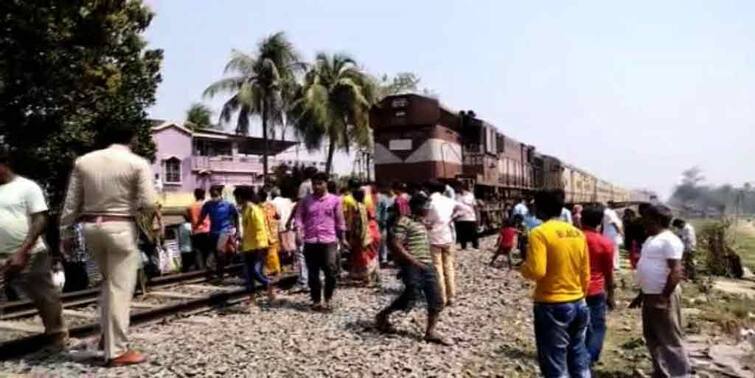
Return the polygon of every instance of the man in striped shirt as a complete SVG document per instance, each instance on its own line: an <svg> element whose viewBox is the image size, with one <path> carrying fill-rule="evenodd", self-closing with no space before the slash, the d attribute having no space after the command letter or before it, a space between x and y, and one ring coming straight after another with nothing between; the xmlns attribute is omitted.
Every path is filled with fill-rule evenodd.
<svg viewBox="0 0 755 378"><path fill-rule="evenodd" d="M400 266L402 279L406 290L376 316L377 327L381 332L392 333L396 331L389 321L389 315L398 310L409 311L412 307L420 290L424 295L427 303L428 319L424 341L450 346L449 342L434 330L444 305L437 273L433 265L427 229L423 223L423 219L427 211L427 199L423 196L413 196L409 204L412 212L411 216L401 216L393 229L390 246L394 261ZM396 211L395 205L390 211Z"/></svg>

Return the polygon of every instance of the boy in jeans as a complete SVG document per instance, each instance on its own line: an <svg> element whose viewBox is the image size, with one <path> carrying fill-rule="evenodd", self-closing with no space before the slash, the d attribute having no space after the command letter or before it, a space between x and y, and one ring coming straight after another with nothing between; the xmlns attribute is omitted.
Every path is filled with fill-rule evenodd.
<svg viewBox="0 0 755 378"><path fill-rule="evenodd" d="M393 302L376 316L376 326L381 332L392 333L396 331L389 321L390 314L398 310L409 311L412 307L420 291L424 294L427 304L428 318L424 341L450 346L449 342L434 330L443 307L443 301L437 273L432 263L427 229L423 223L423 219L427 211L426 207L427 199L422 196L413 196L409 204L412 212L411 216L401 216L394 227L391 240L389 241L394 260L400 267L405 289Z"/></svg>

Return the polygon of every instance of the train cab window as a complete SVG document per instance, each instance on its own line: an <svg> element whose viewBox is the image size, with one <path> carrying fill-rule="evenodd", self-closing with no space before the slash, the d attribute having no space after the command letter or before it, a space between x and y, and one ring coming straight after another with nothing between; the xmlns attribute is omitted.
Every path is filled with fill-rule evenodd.
<svg viewBox="0 0 755 378"><path fill-rule="evenodd" d="M482 142L484 138L481 132L481 128L476 125L472 124L466 124L462 130L462 139L466 152L478 153L482 152L482 149L484 145Z"/></svg>

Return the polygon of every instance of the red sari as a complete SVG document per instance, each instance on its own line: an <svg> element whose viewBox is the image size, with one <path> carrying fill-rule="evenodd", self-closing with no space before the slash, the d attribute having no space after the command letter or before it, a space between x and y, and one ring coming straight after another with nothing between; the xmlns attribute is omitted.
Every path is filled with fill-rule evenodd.
<svg viewBox="0 0 755 378"><path fill-rule="evenodd" d="M348 237L351 251L350 256L350 269L349 274L352 279L359 280L369 278L371 257L370 246L372 244L371 235L369 231L369 219L365 206L361 203L357 203L355 207L349 211L348 229L349 231Z"/></svg>
<svg viewBox="0 0 755 378"><path fill-rule="evenodd" d="M350 234L349 240L351 248L350 273L351 278L356 279L369 279L376 271L378 267L378 253L381 235L375 214L376 214L375 202L374 197L369 207L361 203L357 204L357 208L350 217Z"/></svg>
<svg viewBox="0 0 755 378"><path fill-rule="evenodd" d="M377 267L378 263L379 250L381 242L381 232L376 217L376 208L374 204L376 204L378 199L374 198L372 204L367 210L369 227L368 230L371 238L371 242L368 248L371 261L372 264L373 262Z"/></svg>

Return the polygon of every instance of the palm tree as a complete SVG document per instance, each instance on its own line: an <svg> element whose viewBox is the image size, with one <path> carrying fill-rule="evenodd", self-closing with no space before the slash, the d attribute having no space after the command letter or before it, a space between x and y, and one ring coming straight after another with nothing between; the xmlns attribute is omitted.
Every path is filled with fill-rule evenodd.
<svg viewBox="0 0 755 378"><path fill-rule="evenodd" d="M231 75L212 84L204 92L205 96L212 97L220 93L232 94L222 107L220 121L229 122L234 114L237 114L236 132L248 136L250 116L260 116L262 123L262 135L264 143L263 158L263 174L266 181L268 172L268 134L274 131L275 126L280 126L283 122L286 97L282 96L282 89L286 83L294 80L297 72L304 67L299 61L298 54L283 32L278 32L267 37L260 41L256 53L252 55L233 50L224 72Z"/></svg>
<svg viewBox="0 0 755 378"><path fill-rule="evenodd" d="M212 114L212 110L204 104L200 103L194 103L188 108L186 115L186 119L187 123L190 123L190 128L194 131L202 129L210 128L212 127L211 118Z"/></svg>
<svg viewBox="0 0 755 378"><path fill-rule="evenodd" d="M313 65L305 75L303 85L299 88L297 98L292 107L291 111L298 135L309 149L320 148L325 137L329 140L327 156L326 172L331 173L333 156L336 149L342 149L348 152L352 143L358 146L370 146L369 111L376 98L376 86L372 77L362 71L351 57L341 54L330 55L319 52Z"/></svg>

